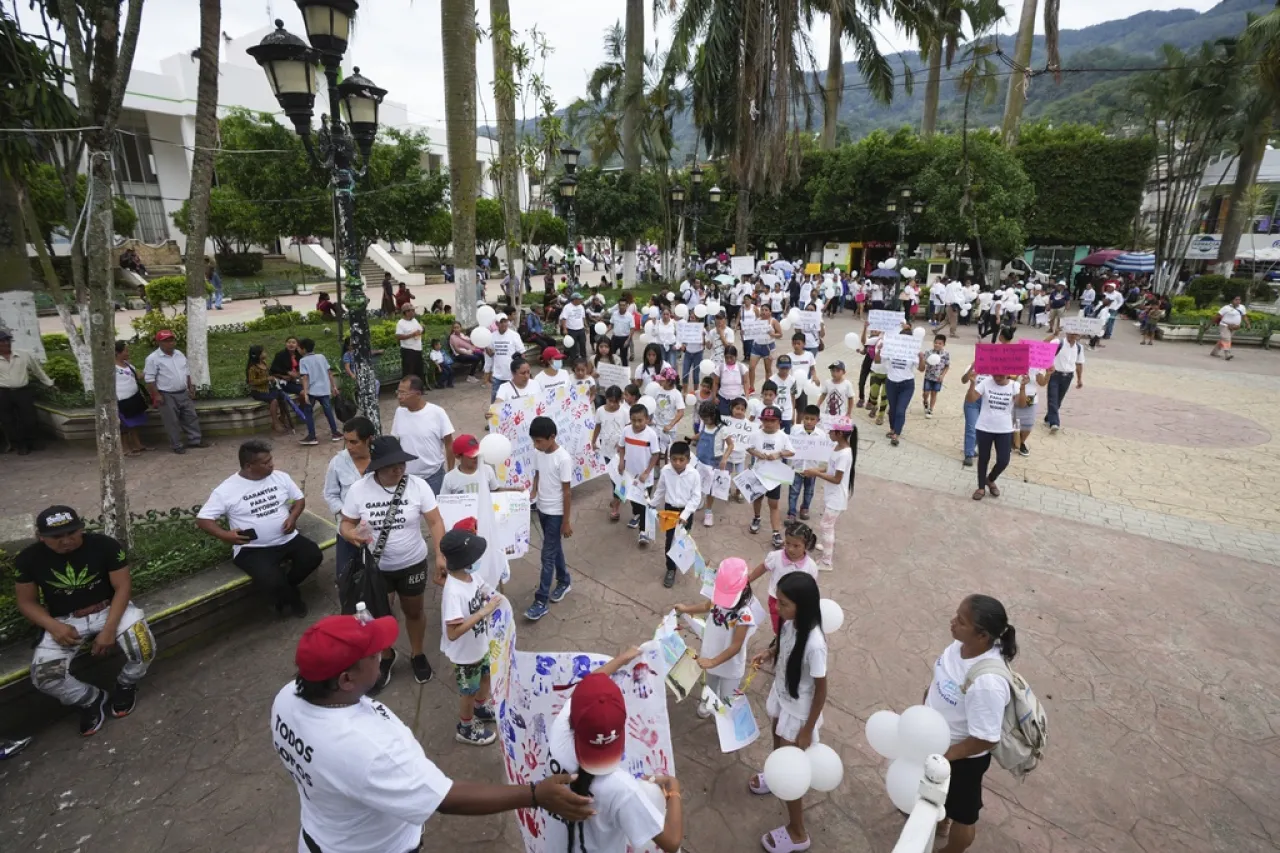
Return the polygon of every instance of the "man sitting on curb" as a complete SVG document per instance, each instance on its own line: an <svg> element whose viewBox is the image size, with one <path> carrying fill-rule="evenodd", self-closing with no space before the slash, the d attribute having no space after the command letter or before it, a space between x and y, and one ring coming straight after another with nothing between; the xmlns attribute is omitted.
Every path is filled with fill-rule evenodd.
<svg viewBox="0 0 1280 853"><path fill-rule="evenodd" d="M110 698L111 714L120 719L135 709L137 683L142 679L155 655L155 642L142 610L131 602L131 579L126 552L115 539L100 533L83 533L84 523L73 507L51 506L36 517L37 543L22 550L15 560L17 606L24 617L44 631L32 659L31 676L35 687L66 705L82 708L80 730L83 737L95 734L105 722L109 696L104 690L74 678L68 669L84 643L92 640L92 654L104 657L114 644L119 646L127 659Z"/></svg>
<svg viewBox="0 0 1280 853"><path fill-rule="evenodd" d="M307 616L307 608L297 587L321 564L323 557L319 545L296 531L297 521L306 507L302 491L287 473L274 471L271 443L260 439L250 439L241 444L238 455L240 470L217 486L198 512L196 524L204 532L233 546L233 563L252 579L255 585L271 599L278 613L288 608L296 618ZM225 515L229 529L223 529L215 522ZM287 571L284 566L287 560L291 564Z"/></svg>

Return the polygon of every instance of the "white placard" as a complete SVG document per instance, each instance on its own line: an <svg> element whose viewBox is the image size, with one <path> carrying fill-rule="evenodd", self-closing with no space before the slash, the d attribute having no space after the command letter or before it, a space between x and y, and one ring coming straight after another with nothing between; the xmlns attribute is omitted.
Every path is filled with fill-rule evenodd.
<svg viewBox="0 0 1280 853"><path fill-rule="evenodd" d="M445 494L437 495L437 502L445 531L451 530L460 521L467 518L478 518L479 512L478 493L462 493L460 494Z"/></svg>
<svg viewBox="0 0 1280 853"><path fill-rule="evenodd" d="M760 341L768 338L771 328L769 320L754 320L742 319L740 323L743 339L749 341Z"/></svg>
<svg viewBox="0 0 1280 853"><path fill-rule="evenodd" d="M816 335L819 333L822 325L822 314L818 311L802 311L796 326L799 330Z"/></svg>
<svg viewBox="0 0 1280 853"><path fill-rule="evenodd" d="M703 342L704 328L701 322L689 321L678 321L677 326L677 341L682 344L687 345L701 346Z"/></svg>
<svg viewBox="0 0 1280 853"><path fill-rule="evenodd" d="M528 552L530 544L530 526L531 500L528 492L494 492L491 496L497 535L496 540L508 558L519 558Z"/></svg>
<svg viewBox="0 0 1280 853"><path fill-rule="evenodd" d="M825 434L801 435L793 432L789 437L790 442L795 453L795 459L824 464L829 461L835 444Z"/></svg>
<svg viewBox="0 0 1280 853"><path fill-rule="evenodd" d="M779 283L780 283L781 279L776 273L761 273L760 278L761 282L770 288Z"/></svg>
<svg viewBox="0 0 1280 853"><path fill-rule="evenodd" d="M732 478L728 471L717 469L710 471L710 478L709 487L706 492L714 498L725 501L729 499L730 490Z"/></svg>
<svg viewBox="0 0 1280 853"><path fill-rule="evenodd" d="M607 390L611 386L616 386L623 390L631 381L628 368L620 365L601 363L595 367L598 374L598 388Z"/></svg>
<svg viewBox="0 0 1280 853"><path fill-rule="evenodd" d="M881 351L881 357L882 363L888 363L892 361L908 361L914 365L920 352L920 341L911 335L898 334L885 336Z"/></svg>
<svg viewBox="0 0 1280 853"><path fill-rule="evenodd" d="M737 476L733 481L748 503L758 498L763 497L768 490L752 469L746 469Z"/></svg>
<svg viewBox="0 0 1280 853"><path fill-rule="evenodd" d="M751 469L767 488L784 485L789 486L794 480L795 471L787 462L780 460L757 460Z"/></svg>
<svg viewBox="0 0 1280 853"><path fill-rule="evenodd" d="M895 332L900 330L904 321L903 313L899 311L871 310L868 315L868 326L870 330L884 332Z"/></svg>
<svg viewBox="0 0 1280 853"><path fill-rule="evenodd" d="M1090 337L1101 335L1105 328L1105 321L1099 318L1080 317L1064 317L1061 321L1062 331L1067 334L1076 334Z"/></svg>
<svg viewBox="0 0 1280 853"><path fill-rule="evenodd" d="M671 548L667 551L667 555L682 573L687 573L692 566L697 555L697 549L692 537L681 523L676 528Z"/></svg>
<svg viewBox="0 0 1280 853"><path fill-rule="evenodd" d="M730 273L736 277L754 274L756 267L756 259L752 256L734 256L731 259Z"/></svg>

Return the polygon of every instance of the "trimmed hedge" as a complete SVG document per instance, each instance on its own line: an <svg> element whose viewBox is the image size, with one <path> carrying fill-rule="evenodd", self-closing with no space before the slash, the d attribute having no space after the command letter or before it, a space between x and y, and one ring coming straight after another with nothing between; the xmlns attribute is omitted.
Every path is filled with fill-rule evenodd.
<svg viewBox="0 0 1280 853"><path fill-rule="evenodd" d="M264 258L262 253L228 253L216 255L217 267L223 277L235 277L254 276L263 270Z"/></svg>

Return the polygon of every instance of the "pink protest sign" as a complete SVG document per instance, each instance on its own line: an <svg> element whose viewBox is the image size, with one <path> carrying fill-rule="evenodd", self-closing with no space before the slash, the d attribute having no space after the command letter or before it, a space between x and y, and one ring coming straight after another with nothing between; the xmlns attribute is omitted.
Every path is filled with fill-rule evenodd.
<svg viewBox="0 0 1280 853"><path fill-rule="evenodd" d="M1044 342L1040 341L1032 341L1025 343L1030 349L1029 365L1031 368L1046 369L1052 369L1059 344L1055 341Z"/></svg>
<svg viewBox="0 0 1280 853"><path fill-rule="evenodd" d="M1018 344L980 344L976 345L975 364L976 372L981 374L998 375L1022 375L1028 371L1030 356L1030 347L1025 343Z"/></svg>

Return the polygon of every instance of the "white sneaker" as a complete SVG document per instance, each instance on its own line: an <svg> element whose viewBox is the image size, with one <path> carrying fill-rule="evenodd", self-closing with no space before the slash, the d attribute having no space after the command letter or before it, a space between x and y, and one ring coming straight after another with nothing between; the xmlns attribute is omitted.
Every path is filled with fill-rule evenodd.
<svg viewBox="0 0 1280 853"><path fill-rule="evenodd" d="M714 523L713 512L710 510L706 510L704 513L704 518L703 523L705 527L712 527Z"/></svg>
<svg viewBox="0 0 1280 853"><path fill-rule="evenodd" d="M932 410L928 409L925 410L925 415L926 419L931 419L932 417Z"/></svg>
<svg viewBox="0 0 1280 853"><path fill-rule="evenodd" d="M1060 430L1060 426L1058 425L1051 425L1050 427L1051 433L1058 433Z"/></svg>

